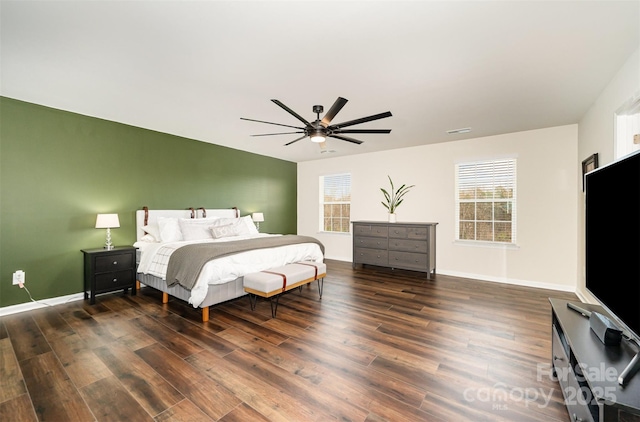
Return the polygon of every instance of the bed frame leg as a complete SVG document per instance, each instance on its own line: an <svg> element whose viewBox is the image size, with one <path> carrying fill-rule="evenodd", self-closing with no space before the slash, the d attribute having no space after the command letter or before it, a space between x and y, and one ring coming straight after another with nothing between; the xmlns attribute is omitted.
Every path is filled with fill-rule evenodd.
<svg viewBox="0 0 640 422"><path fill-rule="evenodd" d="M135 285L136 290L140 290L141 288L141 284L138 279L137 281L136 279L136 287Z"/></svg>
<svg viewBox="0 0 640 422"><path fill-rule="evenodd" d="M205 322L209 321L209 308L208 306L204 308L202 308L202 321Z"/></svg>
<svg viewBox="0 0 640 422"><path fill-rule="evenodd" d="M321 278L317 280L318 284L318 288L320 299L322 298L323 284L324 278Z"/></svg>
<svg viewBox="0 0 640 422"><path fill-rule="evenodd" d="M164 304L168 303L169 299L168 293L164 292L162 294L162 303Z"/></svg>

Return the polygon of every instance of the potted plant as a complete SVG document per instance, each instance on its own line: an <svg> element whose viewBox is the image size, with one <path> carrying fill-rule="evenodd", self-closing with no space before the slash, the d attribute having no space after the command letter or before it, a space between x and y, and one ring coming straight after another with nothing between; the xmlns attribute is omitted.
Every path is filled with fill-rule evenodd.
<svg viewBox="0 0 640 422"><path fill-rule="evenodd" d="M409 190L416 185L412 185L408 186L405 183L396 190L393 183L392 179L388 176L391 188L390 189L391 193L387 192L384 188L380 188L386 200L381 202L384 207L388 210L389 216L389 222L396 222L396 216L395 212L397 207L403 202L404 196Z"/></svg>

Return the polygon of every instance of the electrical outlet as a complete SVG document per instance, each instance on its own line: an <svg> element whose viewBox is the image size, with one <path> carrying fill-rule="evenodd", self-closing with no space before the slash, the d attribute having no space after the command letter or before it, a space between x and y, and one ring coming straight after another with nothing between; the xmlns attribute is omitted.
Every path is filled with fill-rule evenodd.
<svg viewBox="0 0 640 422"><path fill-rule="evenodd" d="M19 270L13 273L13 285L17 285L24 284L25 282L25 275L24 271L20 270Z"/></svg>

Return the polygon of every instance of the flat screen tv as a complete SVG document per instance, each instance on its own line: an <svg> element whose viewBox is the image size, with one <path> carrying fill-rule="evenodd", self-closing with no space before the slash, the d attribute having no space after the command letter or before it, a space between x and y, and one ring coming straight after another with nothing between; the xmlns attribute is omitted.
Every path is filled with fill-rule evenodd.
<svg viewBox="0 0 640 422"><path fill-rule="evenodd" d="M586 278L586 288L615 318L615 322L636 347L640 341L640 150L585 175L585 188L586 200L585 204ZM622 374L630 378L640 365L640 355L636 355L634 366L626 368L630 371Z"/></svg>

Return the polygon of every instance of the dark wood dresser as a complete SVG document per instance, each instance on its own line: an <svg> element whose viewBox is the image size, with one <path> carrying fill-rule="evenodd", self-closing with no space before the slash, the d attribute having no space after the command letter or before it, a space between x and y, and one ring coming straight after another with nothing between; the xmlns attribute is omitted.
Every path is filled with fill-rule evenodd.
<svg viewBox="0 0 640 422"><path fill-rule="evenodd" d="M393 223L378 221L353 221L353 265L354 269L359 264L366 264L394 268L425 272L429 278L435 273L436 241L436 223L428 222L413 222Z"/></svg>

